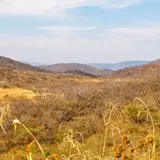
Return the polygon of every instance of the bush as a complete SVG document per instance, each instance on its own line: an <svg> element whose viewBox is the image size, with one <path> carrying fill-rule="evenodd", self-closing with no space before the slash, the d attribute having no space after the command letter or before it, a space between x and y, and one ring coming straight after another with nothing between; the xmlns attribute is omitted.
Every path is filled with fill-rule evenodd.
<svg viewBox="0 0 160 160"><path fill-rule="evenodd" d="M124 110L124 114L128 117L131 122L136 123L143 123L146 119L146 113L135 104L133 103L130 104L126 106L125 106Z"/></svg>

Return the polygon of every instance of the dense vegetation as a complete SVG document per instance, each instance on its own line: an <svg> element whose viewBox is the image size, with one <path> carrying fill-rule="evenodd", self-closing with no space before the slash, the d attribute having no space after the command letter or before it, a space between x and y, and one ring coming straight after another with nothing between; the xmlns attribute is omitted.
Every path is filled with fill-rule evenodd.
<svg viewBox="0 0 160 160"><path fill-rule="evenodd" d="M101 77L91 77L66 74L45 73L3 68L0 69L0 88L4 91L8 89L12 91L18 88L22 88L33 92L32 99L22 95L11 95L8 90L7 94L0 97L0 125L1 129L0 134L0 160L27 160L55 159L58 160L62 159L67 160L108 160L113 159L136 160L158 160L160 157L159 152L160 144L160 69L157 64L155 68L151 66L139 69L127 69L116 73L111 76Z"/></svg>

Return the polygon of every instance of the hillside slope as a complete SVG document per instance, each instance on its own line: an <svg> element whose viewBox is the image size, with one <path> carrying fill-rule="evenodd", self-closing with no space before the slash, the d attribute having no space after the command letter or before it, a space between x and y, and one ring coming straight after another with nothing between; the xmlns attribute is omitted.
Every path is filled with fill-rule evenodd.
<svg viewBox="0 0 160 160"><path fill-rule="evenodd" d="M75 63L58 63L60 64L56 64L45 66L40 66L40 68L47 69L45 70L56 72L66 73L67 71L72 72L76 71L77 72L82 72L80 73L84 72L84 73L93 75L100 76L105 75L111 72L112 71L106 71L102 69L98 69L94 67L89 66L85 64Z"/></svg>
<svg viewBox="0 0 160 160"><path fill-rule="evenodd" d="M0 56L0 68L10 69L14 69L26 71L42 72L47 72L45 71L47 70L43 69L37 67L31 66L31 65L20 62L6 57Z"/></svg>
<svg viewBox="0 0 160 160"><path fill-rule="evenodd" d="M80 70L66 70L66 72L62 73L57 73L36 67L30 66L32 65L27 64L4 57L0 56L0 88L10 88L15 87L34 90L36 88L41 89L48 88L52 90L61 88L64 89L74 85L74 86L84 84L82 83L87 83L87 85L89 80L89 85L91 84L91 80L89 79L93 79L93 84L95 79L97 79L97 77L94 79L95 76L91 74L79 71Z"/></svg>
<svg viewBox="0 0 160 160"><path fill-rule="evenodd" d="M155 60L150 63L152 64L160 64L160 59L156 60Z"/></svg>
<svg viewBox="0 0 160 160"><path fill-rule="evenodd" d="M154 74L158 71L160 70L160 60L157 60L153 61L149 63L139 66L127 68L120 70L114 73L114 75L116 75L120 77L141 77L149 75Z"/></svg>

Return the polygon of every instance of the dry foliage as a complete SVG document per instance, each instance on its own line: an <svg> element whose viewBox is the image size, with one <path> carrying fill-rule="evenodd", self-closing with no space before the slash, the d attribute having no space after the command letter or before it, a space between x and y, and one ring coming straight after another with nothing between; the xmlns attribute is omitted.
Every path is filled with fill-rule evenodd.
<svg viewBox="0 0 160 160"><path fill-rule="evenodd" d="M50 73L26 72L15 70L0 70L2 86L3 90L7 89L14 90L12 87L17 87L32 90L34 96L30 99L25 96L4 96L0 108L0 124L1 128L0 139L0 159L6 160L10 159L29 160L53 159L60 160L108 160L112 159L133 160L158 160L160 156L158 152L160 148L160 100L159 96L160 92L160 78L159 69L155 68L153 70L149 69L145 70L145 74L139 71L137 77L136 75L126 78L117 77L117 74L110 77L105 77L95 78L71 75L58 75ZM16 117L17 121L14 121L16 133L11 122Z"/></svg>

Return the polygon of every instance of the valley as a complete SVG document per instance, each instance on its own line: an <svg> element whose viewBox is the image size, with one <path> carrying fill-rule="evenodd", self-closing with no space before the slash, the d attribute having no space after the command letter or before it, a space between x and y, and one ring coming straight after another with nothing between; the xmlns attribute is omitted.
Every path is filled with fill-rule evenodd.
<svg viewBox="0 0 160 160"><path fill-rule="evenodd" d="M86 160L112 160L120 158L126 160L130 159L137 160L147 160L149 156L152 159L155 155L158 160L160 156L158 151L160 145L159 136L160 100L159 96L160 92L160 66L158 62L124 69L101 76L95 76L73 73L63 73L43 70L17 62L10 60L6 62L6 58L0 66L0 128L0 160L29 160L33 159L38 160L50 160L54 159L59 160L75 160L79 159ZM87 73L87 69L83 71Z"/></svg>

